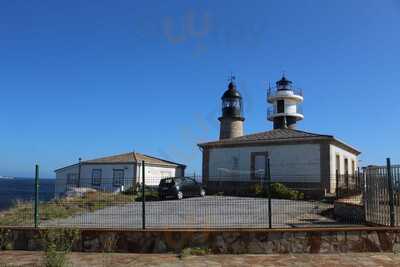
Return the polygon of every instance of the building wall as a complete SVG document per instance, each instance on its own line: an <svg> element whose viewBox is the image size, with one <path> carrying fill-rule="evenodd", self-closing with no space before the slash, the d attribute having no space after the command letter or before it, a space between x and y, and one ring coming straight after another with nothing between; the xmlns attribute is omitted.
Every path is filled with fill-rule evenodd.
<svg viewBox="0 0 400 267"><path fill-rule="evenodd" d="M126 164L82 164L81 167L80 186L83 187L91 188L113 192L121 191L121 186L115 186L113 182L113 169L120 169L124 170L124 189L128 189L136 183L141 182L142 172L141 166L133 163L128 163ZM145 181L147 185L158 185L161 178L167 177L184 176L184 171L183 167L174 167L146 166L146 179ZM74 173L78 178L79 170L79 165L73 165L75 166L68 167L56 172L56 178L55 195L59 196L66 192L67 188L67 180L68 174ZM92 185L92 173L93 169L101 169L102 173L100 185Z"/></svg>
<svg viewBox="0 0 400 267"><path fill-rule="evenodd" d="M292 183L319 183L321 178L320 151L320 144L289 144L287 145L253 146L243 147L221 148L210 149L209 158L208 181L215 181L221 180L230 181L251 181L250 177L251 171L251 152L268 152L270 156L271 172L272 181ZM236 161L238 165L234 166Z"/></svg>
<svg viewBox="0 0 400 267"><path fill-rule="evenodd" d="M159 185L160 179L162 178L173 177L177 177L184 176L184 171L183 167L179 167L159 166L146 166L145 169L145 181L146 185L150 185L154 186ZM137 181L141 183L142 181L142 168L141 164L138 164L137 169L138 177Z"/></svg>
<svg viewBox="0 0 400 267"><path fill-rule="evenodd" d="M338 155L340 159L339 173L341 174L345 174L346 173L345 166L345 161L346 157L348 160L348 164L349 174L354 174L354 171L357 169L358 165L358 157L357 155L353 153L343 149L335 145L331 144L330 145L330 177L331 175L330 184L331 182L330 188L331 188L330 192L333 193L336 191L336 168L337 170L336 161L336 155ZM354 169L352 169L352 163L354 160Z"/></svg>
<svg viewBox="0 0 400 267"><path fill-rule="evenodd" d="M73 173L77 175L78 176L79 169L78 165L72 165L74 166L67 167L56 172L55 191L55 195L56 197L60 195L65 192L67 185L66 186L67 180L67 176L69 173Z"/></svg>
<svg viewBox="0 0 400 267"><path fill-rule="evenodd" d="M115 186L113 182L113 171L116 169L124 170L124 189L130 188L131 186L135 184L136 180L135 167L134 169L135 164L132 163L128 164L83 164L81 167L81 182L80 186L85 187L99 189L114 192L118 191L122 188L119 186ZM93 169L101 169L102 171L101 183L100 186L92 185L92 173Z"/></svg>
<svg viewBox="0 0 400 267"><path fill-rule="evenodd" d="M220 128L220 139L226 139L238 137L243 136L243 120L237 119L227 118L223 118L221 119Z"/></svg>

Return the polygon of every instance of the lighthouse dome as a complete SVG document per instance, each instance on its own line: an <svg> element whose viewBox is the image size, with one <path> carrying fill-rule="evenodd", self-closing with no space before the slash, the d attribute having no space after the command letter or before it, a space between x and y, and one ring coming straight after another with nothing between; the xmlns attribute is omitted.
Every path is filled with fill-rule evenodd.
<svg viewBox="0 0 400 267"><path fill-rule="evenodd" d="M239 91L238 92L236 86L234 82L230 82L228 86L228 90L226 90L222 97L223 101L225 99L236 98L241 99L242 97Z"/></svg>

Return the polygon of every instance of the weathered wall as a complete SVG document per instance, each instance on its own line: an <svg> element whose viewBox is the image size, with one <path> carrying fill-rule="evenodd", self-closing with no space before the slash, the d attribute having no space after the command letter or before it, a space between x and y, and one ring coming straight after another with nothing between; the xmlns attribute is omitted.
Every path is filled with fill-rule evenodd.
<svg viewBox="0 0 400 267"><path fill-rule="evenodd" d="M124 187L127 188L131 187L135 182L134 164L130 164L83 164L81 167L81 187L87 187L98 188L103 190L112 191L116 191L120 189L120 187L113 185L113 170L118 169L124 170ZM101 186L92 186L92 173L93 169L101 169L102 173Z"/></svg>
<svg viewBox="0 0 400 267"><path fill-rule="evenodd" d="M272 181L276 182L301 183L319 183L321 178L320 157L320 144L294 144L292 145L281 145L259 146L220 148L214 148L210 150L209 161L209 181L215 180L236 181L250 181L251 163L251 152L268 152L270 156L270 160ZM234 166L235 160L239 166Z"/></svg>
<svg viewBox="0 0 400 267"><path fill-rule="evenodd" d="M349 163L348 168L349 174L354 174L354 171L357 169L358 165L358 156L341 148L335 145L331 144L330 145L330 177L331 175L330 184L330 192L332 193L336 192L336 168L337 170L336 161L336 156L337 154L340 158L339 174L344 174L346 173L345 166L345 159L347 158ZM352 161L354 161L355 167L356 168L352 169Z"/></svg>
<svg viewBox="0 0 400 267"><path fill-rule="evenodd" d="M158 166L146 166L145 168L145 172L146 176L145 177L145 181L146 185L158 186L161 178L174 177L184 176L184 171L182 167L170 167L164 166L166 167ZM142 168L141 164L138 164L137 169L138 177L137 181L141 183L142 181Z"/></svg>
<svg viewBox="0 0 400 267"><path fill-rule="evenodd" d="M277 253L335 253L358 252L400 252L400 228L361 228L345 229L309 229L275 230L237 230L225 231L221 230L211 231L190 230L164 231L160 230L138 231L94 230L82 230L79 236L75 241L73 247L73 251L94 252L101 252L106 251L140 253L160 253L173 252L178 253L187 248L199 247L208 249L213 253L219 254L228 253L266 254ZM0 229L0 243L4 248L20 250L39 250L43 249L39 231L31 229L16 229L12 230Z"/></svg>
<svg viewBox="0 0 400 267"><path fill-rule="evenodd" d="M113 169L124 169L124 180L125 188L129 188L133 184L135 183L135 172L134 164L126 164L81 164L80 185L81 187L85 187L104 190L111 191L117 191L121 188L113 185ZM68 174L73 173L78 175L79 171L79 165L73 165L75 166L68 167L56 172L56 184L55 195L59 196L66 191L67 187L67 178ZM92 185L92 173L93 169L102 169L101 185Z"/></svg>
<svg viewBox="0 0 400 267"><path fill-rule="evenodd" d="M74 173L78 176L79 169L78 165L72 165L74 166L67 167L56 172L55 191L55 195L56 197L65 192L66 188L67 176L69 173Z"/></svg>
<svg viewBox="0 0 400 267"><path fill-rule="evenodd" d="M220 129L220 139L226 139L238 137L243 136L243 120L239 119L223 118L222 120L221 118Z"/></svg>
<svg viewBox="0 0 400 267"><path fill-rule="evenodd" d="M124 188L126 189L138 182L142 182L142 169L141 164L137 165L133 163L128 163L124 164L81 164L81 179L80 186L110 191L113 192L120 190L120 187L113 184L113 169L124 169ZM146 165L146 185L158 185L161 178L167 177L184 176L184 169L181 167L174 167L164 166L166 167ZM75 173L77 176L79 172L79 165L73 165L75 166L68 167L56 172L56 184L55 195L58 196L66 191L66 187L67 177L69 173ZM93 169L101 169L102 172L101 185L92 185L92 173Z"/></svg>

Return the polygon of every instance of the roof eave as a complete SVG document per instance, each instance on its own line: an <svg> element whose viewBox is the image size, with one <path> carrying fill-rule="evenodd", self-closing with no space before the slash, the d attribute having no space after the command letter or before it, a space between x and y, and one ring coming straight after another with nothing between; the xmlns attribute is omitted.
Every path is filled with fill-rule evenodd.
<svg viewBox="0 0 400 267"><path fill-rule="evenodd" d="M204 143L198 144L198 146L202 148L219 147L240 146L252 145L261 144L259 145L265 144L286 143L301 142L305 143L304 142L324 140L330 140L334 139L333 136L322 136L318 137L298 138L286 138L270 140L266 140L246 141L241 141L221 143L216 142Z"/></svg>
<svg viewBox="0 0 400 267"><path fill-rule="evenodd" d="M357 155L357 156L361 154L362 152L360 151L356 148L336 138L333 138L333 142L339 144L343 146L348 150L352 152Z"/></svg>
<svg viewBox="0 0 400 267"><path fill-rule="evenodd" d="M317 137L299 138L292 138L284 139L268 140L248 141L244 141L220 143L216 143L212 142L208 143L201 143L197 145L201 148L220 148L225 147L240 146L265 145L281 143L306 143L312 141L330 141L333 143L339 144L347 150L357 155L357 156L361 154L361 151L350 145L349 145L333 136L327 135Z"/></svg>

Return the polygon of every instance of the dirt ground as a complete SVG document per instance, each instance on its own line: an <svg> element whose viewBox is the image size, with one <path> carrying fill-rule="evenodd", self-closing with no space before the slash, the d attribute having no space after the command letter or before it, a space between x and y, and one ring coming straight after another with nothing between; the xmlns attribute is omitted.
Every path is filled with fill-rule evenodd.
<svg viewBox="0 0 400 267"><path fill-rule="evenodd" d="M88 266L110 266L114 267L127 266L141 267L144 266L161 266L165 267L186 266L194 267L201 266L221 266L232 267L236 266L241 267L252 266L278 266L282 267L289 266L318 266L331 267L338 266L342 267L353 266L400 266L400 255L384 253L340 254L333 255L311 254L281 255L217 255L195 256L182 256L171 254L126 254L82 253L72 253L68 255L69 266L85 267ZM0 267L23 266L41 266L43 256L42 252L12 251L0 252Z"/></svg>

